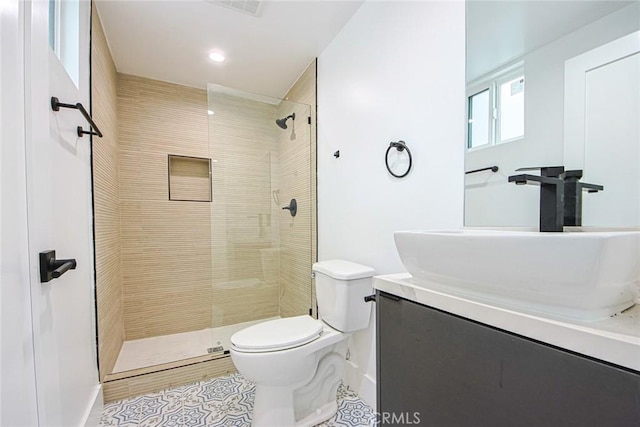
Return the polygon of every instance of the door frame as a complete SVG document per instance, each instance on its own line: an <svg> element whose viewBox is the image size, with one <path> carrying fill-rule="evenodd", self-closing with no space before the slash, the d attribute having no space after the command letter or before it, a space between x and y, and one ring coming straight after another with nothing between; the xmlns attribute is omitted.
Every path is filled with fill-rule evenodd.
<svg viewBox="0 0 640 427"><path fill-rule="evenodd" d="M26 165L25 105L25 33L26 3L22 0L3 0L0 10L0 39L2 46L0 53L0 168L2 172L0 179L1 196L0 203L0 324L1 330L0 379L0 424L16 426L38 426L36 379L30 285L30 255L28 239Z"/></svg>
<svg viewBox="0 0 640 427"><path fill-rule="evenodd" d="M586 81L588 72L616 61L623 59L640 52L640 30L620 38L565 61L564 126L564 161L566 169L584 169L585 161L586 91Z"/></svg>

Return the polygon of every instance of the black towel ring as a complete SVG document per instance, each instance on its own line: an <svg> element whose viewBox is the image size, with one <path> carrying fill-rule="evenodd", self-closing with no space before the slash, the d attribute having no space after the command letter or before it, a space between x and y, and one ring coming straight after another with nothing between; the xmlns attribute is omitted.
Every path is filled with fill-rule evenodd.
<svg viewBox="0 0 640 427"><path fill-rule="evenodd" d="M388 147L385 154L385 164L388 171L391 175L397 178L402 178L408 175L411 169L412 165L412 156L410 151L405 142L400 140L396 142L391 142ZM389 164L389 154L392 148L395 148L398 152L402 152L406 150L409 160L408 167L401 173L395 173L391 168Z"/></svg>

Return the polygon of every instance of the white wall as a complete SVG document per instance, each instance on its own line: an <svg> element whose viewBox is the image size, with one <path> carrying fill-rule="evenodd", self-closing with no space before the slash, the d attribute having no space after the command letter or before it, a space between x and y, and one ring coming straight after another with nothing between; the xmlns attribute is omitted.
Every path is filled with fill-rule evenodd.
<svg viewBox="0 0 640 427"><path fill-rule="evenodd" d="M497 164L500 168L499 173L484 172L467 176L465 196L465 226L538 226L539 186L516 186L506 180L518 167L563 165L564 89L564 64L566 60L637 30L640 26L640 3L636 2L516 60L524 62L526 83L525 106L525 138L518 141L472 151L466 154L466 171Z"/></svg>
<svg viewBox="0 0 640 427"><path fill-rule="evenodd" d="M319 260L342 258L374 267L379 274L405 271L395 249L393 231L407 229L459 228L463 224L463 180L465 84L465 15L463 2L366 2L318 59L318 230ZM375 404L375 384L374 321L373 317L369 329L355 334L350 343L351 356L346 375L347 382L370 404ZM413 153L414 162L412 172L404 179L393 178L385 170L384 157L389 141L404 140ZM332 157L335 150L340 150L340 159Z"/></svg>

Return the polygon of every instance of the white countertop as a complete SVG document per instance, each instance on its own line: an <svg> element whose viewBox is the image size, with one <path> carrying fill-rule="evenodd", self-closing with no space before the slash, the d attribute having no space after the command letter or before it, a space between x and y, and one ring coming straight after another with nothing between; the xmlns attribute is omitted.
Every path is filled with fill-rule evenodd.
<svg viewBox="0 0 640 427"><path fill-rule="evenodd" d="M411 275L406 273L374 277L373 284L374 288L415 302L536 340L634 370L640 371L640 303L617 315L600 321L586 322L556 319L534 314L523 313L506 308L475 301L418 286L410 282Z"/></svg>

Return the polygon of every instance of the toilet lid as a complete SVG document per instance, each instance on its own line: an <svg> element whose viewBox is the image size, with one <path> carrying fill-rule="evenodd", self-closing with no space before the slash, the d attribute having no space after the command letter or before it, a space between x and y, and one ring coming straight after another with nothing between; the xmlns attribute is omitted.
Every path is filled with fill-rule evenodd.
<svg viewBox="0 0 640 427"><path fill-rule="evenodd" d="M307 315L299 316L279 319L263 322L244 329L236 333L231 337L231 341L234 347L238 350L248 352L254 352L282 350L302 345L312 341L319 337L323 327L323 323Z"/></svg>

